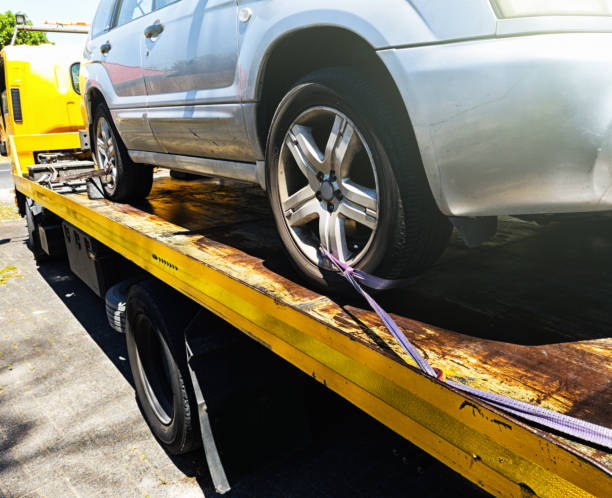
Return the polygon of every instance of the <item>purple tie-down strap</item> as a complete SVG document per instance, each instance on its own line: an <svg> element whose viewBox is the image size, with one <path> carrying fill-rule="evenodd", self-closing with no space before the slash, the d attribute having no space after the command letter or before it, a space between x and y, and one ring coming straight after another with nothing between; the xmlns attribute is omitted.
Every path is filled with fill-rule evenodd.
<svg viewBox="0 0 612 498"><path fill-rule="evenodd" d="M490 404L501 410L531 421L554 430L607 448L612 450L612 429L594 424L544 408L500 395L485 391L452 381L447 380L448 384L462 391L486 401Z"/></svg>
<svg viewBox="0 0 612 498"><path fill-rule="evenodd" d="M448 380L447 384L457 389L479 398L501 410L570 436L611 449L612 449L612 429L591 423L538 406ZM439 374L439 370L432 367L417 349L406 337L394 321L361 286L357 279L367 286L369 282L375 282L378 278L352 268L321 247L320 252L331 261L345 278L367 301L383 322L385 326L401 346L413 359L424 373L444 381L444 376Z"/></svg>
<svg viewBox="0 0 612 498"><path fill-rule="evenodd" d="M403 287L410 285L416 282L416 278L412 278L391 280L378 277L353 268L340 260L323 248L320 248L322 254L330 260L340 271L345 277L348 273L368 288L376 290L384 290Z"/></svg>
<svg viewBox="0 0 612 498"><path fill-rule="evenodd" d="M436 373L434 370L420 353L407 339L392 319L367 292L366 293L356 280L358 272L363 276L362 281L370 281L370 278L377 278L355 269L344 263L323 248L320 248L322 254L326 257L340 270L342 274L367 301L381 319L387 328L402 347L413 359L423 371L432 376L436 377Z"/></svg>

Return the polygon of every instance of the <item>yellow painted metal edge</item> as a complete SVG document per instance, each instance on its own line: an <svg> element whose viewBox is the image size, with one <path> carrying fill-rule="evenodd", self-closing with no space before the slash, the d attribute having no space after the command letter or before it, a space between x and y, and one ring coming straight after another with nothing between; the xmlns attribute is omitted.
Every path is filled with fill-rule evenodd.
<svg viewBox="0 0 612 498"><path fill-rule="evenodd" d="M65 132L63 133L42 134L34 135L13 135L8 137L11 156L11 161L13 165L13 172L27 173L27 167L34 164L34 152L41 151L66 150L77 149L81 148L79 132Z"/></svg>
<svg viewBox="0 0 612 498"><path fill-rule="evenodd" d="M14 144L19 151L25 150L29 151L48 150L58 150L81 149L79 134L78 132L64 132L62 133L43 134L33 135L13 135L12 137Z"/></svg>
<svg viewBox="0 0 612 498"><path fill-rule="evenodd" d="M545 434L531 429L384 356L332 329L299 310L294 309L138 231L116 222L70 198L64 197L16 175L14 179L17 189L142 267L154 275L198 302L246 333L264 343L281 356L320 381L477 484L497 495L520 495L531 491L540 496L573 496L604 495L612 485L610 474L574 451L546 438ZM176 267L170 270L152 257L154 253Z"/></svg>

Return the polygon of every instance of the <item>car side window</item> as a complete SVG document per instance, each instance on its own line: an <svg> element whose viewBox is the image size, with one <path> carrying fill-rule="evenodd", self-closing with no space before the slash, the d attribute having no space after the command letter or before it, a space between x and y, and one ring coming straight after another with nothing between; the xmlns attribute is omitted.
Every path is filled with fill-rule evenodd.
<svg viewBox="0 0 612 498"><path fill-rule="evenodd" d="M99 5L91 25L91 37L94 38L99 35L103 33L109 27L113 10L115 4L115 0L102 0Z"/></svg>
<svg viewBox="0 0 612 498"><path fill-rule="evenodd" d="M175 3L180 0L155 0L155 10L161 9L162 8L173 3Z"/></svg>
<svg viewBox="0 0 612 498"><path fill-rule="evenodd" d="M120 26L152 12L153 8L153 0L122 0L114 25L115 26Z"/></svg>

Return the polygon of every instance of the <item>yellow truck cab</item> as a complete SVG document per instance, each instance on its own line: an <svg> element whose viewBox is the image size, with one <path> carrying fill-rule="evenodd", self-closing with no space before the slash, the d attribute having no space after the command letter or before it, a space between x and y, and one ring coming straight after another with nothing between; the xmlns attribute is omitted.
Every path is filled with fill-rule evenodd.
<svg viewBox="0 0 612 498"><path fill-rule="evenodd" d="M89 149L85 126L80 108L80 96L78 92L78 66L82 51L82 45L61 45L44 44L36 46L20 45L7 45L0 53L0 90L1 120L0 140L3 144L0 152L9 156L14 172L27 173L27 168L39 162L39 153L48 154L52 152L76 153L80 154Z"/></svg>

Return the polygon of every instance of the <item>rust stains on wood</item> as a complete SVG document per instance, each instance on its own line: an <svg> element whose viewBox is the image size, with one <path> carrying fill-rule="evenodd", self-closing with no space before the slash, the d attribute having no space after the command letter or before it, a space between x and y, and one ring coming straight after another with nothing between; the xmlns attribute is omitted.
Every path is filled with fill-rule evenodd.
<svg viewBox="0 0 612 498"><path fill-rule="evenodd" d="M591 227L605 234L605 240L592 247L588 242L592 237L581 222L579 242L569 237L571 230L560 224L541 228L532 223L503 220L501 233L489 244L472 252L454 243L440 264L422 277L415 287L382 298L384 306L401 313L393 316L406 335L433 365L443 369L455 380L608 426L612 425L612 285L606 284L612 271L608 248L612 248L612 228L603 229L596 220ZM282 250L265 197L256 187L228 182L200 181L189 183L162 179L157 181L148 201L134 206L87 200L83 195L74 197L112 219L141 232L296 309L306 312L343 334L399 362L412 363L378 319L359 299L334 301L301 285ZM612 470L612 454L570 441L563 441ZM447 330L445 325L455 322L464 333ZM427 317L435 326L406 316ZM592 309L592 300L603 305L604 312ZM586 262L580 250L587 248L591 259ZM598 252L605 249L606 259Z"/></svg>

